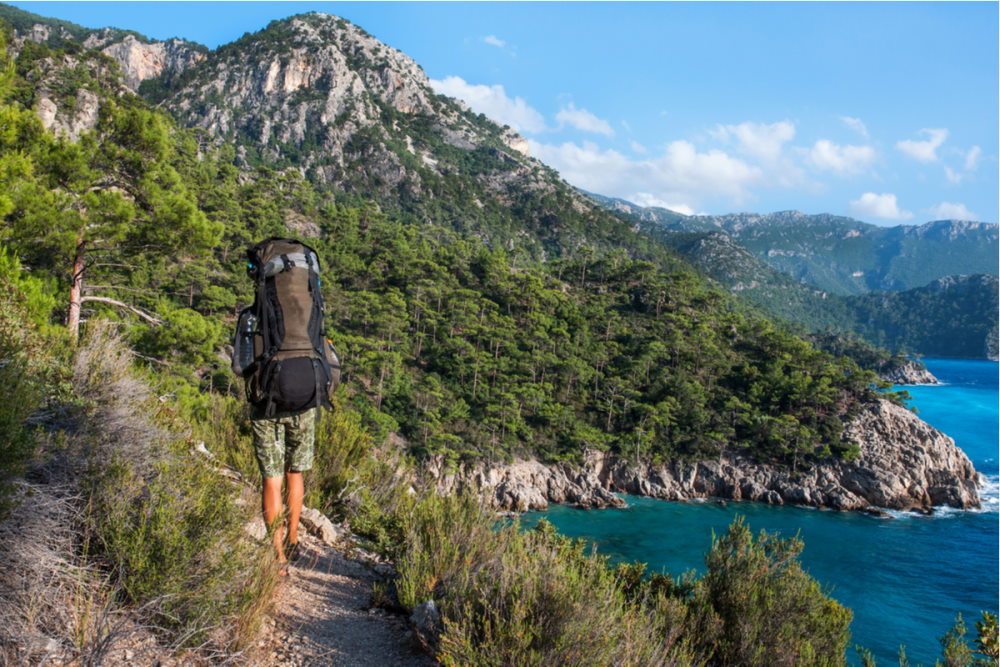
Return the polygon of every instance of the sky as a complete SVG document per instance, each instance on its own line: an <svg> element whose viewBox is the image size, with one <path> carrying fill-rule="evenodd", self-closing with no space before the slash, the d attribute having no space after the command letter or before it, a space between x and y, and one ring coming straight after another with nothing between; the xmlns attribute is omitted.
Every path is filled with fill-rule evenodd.
<svg viewBox="0 0 1000 667"><path fill-rule="evenodd" d="M344 17L420 63L436 91L464 100L475 110L516 129L528 140L532 155L559 171L568 182L585 190L686 213L769 212L787 210L844 215L879 225L917 224L942 218L998 221L998 86L998 3L994 2L512 2L9 2L22 9L88 26L130 28L155 39L182 37L213 48L265 27L269 21L312 10Z"/></svg>

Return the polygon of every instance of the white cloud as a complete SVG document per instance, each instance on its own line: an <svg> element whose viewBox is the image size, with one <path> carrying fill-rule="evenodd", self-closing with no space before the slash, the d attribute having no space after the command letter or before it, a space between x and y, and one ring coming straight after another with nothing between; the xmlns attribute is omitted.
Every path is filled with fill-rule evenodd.
<svg viewBox="0 0 1000 667"><path fill-rule="evenodd" d="M861 119L847 116L841 116L840 119L843 123L863 137L863 138L868 139L869 135L867 127Z"/></svg>
<svg viewBox="0 0 1000 667"><path fill-rule="evenodd" d="M947 180L951 183L956 184L960 184L963 178L963 174L957 172L950 167L945 165L944 169Z"/></svg>
<svg viewBox="0 0 1000 667"><path fill-rule="evenodd" d="M942 202L928 211L935 219L943 220L946 219L969 220L976 220L978 216L974 213L968 210L965 205L961 203Z"/></svg>
<svg viewBox="0 0 1000 667"><path fill-rule="evenodd" d="M853 215L861 217L872 217L893 220L906 220L914 217L911 212L900 209L898 205L896 195L891 193L877 194L870 192L863 194L858 200L850 201L850 209Z"/></svg>
<svg viewBox="0 0 1000 667"><path fill-rule="evenodd" d="M482 38L482 41L490 45L495 46L499 48L503 48L506 44L506 42L491 34L486 36Z"/></svg>
<svg viewBox="0 0 1000 667"><path fill-rule="evenodd" d="M710 131L711 135L718 140L726 142L735 139L742 152L766 161L774 161L778 159L781 153L783 144L794 138L795 134L795 126L787 120L771 124L747 122L736 125L718 125L715 130Z"/></svg>
<svg viewBox="0 0 1000 667"><path fill-rule="evenodd" d="M571 101L568 107L561 109L556 116L556 120L561 127L567 125L583 131L597 133L609 136L614 136L615 132L607 121L601 119L585 109L577 109Z"/></svg>
<svg viewBox="0 0 1000 667"><path fill-rule="evenodd" d="M935 162L938 158L936 152L937 148L941 146L947 138L949 134L949 130L942 128L937 129L927 128L923 128L918 134L928 137L927 139L922 141L912 140L901 140L896 143L896 148L910 157L921 162Z"/></svg>
<svg viewBox="0 0 1000 667"><path fill-rule="evenodd" d="M436 93L458 98L467 103L472 110L478 113L482 113L494 121L507 125L519 132L541 132L546 130L544 118L539 112L530 106L521 97L509 98L502 85L476 85L468 83L458 76L449 76L442 80L429 80Z"/></svg>
<svg viewBox="0 0 1000 667"><path fill-rule="evenodd" d="M736 204L740 204L750 197L749 187L765 183L760 167L752 166L719 150L700 152L688 141L675 141L666 146L661 155L634 160L614 150L600 148L592 142L584 142L582 146L572 142L556 145L544 144L529 140L531 154L555 169L571 184L599 194L633 199L642 195L670 205L675 210L692 210L699 197L710 196L728 197Z"/></svg>
<svg viewBox="0 0 1000 667"><path fill-rule="evenodd" d="M646 147L638 142L633 140L629 142L631 148L635 153L645 154L647 151Z"/></svg>
<svg viewBox="0 0 1000 667"><path fill-rule="evenodd" d="M965 158L964 169L967 171L975 171L978 167L979 160L981 155L981 150L979 146L973 146L967 153Z"/></svg>
<svg viewBox="0 0 1000 667"><path fill-rule="evenodd" d="M676 202L668 202L646 192L638 192L630 197L624 197L629 201L644 207L657 207L666 209L687 215L694 215L694 209L685 204Z"/></svg>
<svg viewBox="0 0 1000 667"><path fill-rule="evenodd" d="M809 151L806 158L807 162L816 168L822 170L827 170L845 174L862 172L875 161L877 155L875 150L869 146L839 145L825 139L819 139Z"/></svg>

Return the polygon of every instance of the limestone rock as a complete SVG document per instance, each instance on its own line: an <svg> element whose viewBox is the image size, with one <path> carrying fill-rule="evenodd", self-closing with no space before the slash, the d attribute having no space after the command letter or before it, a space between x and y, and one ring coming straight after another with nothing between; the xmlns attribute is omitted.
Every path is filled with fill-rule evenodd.
<svg viewBox="0 0 1000 667"><path fill-rule="evenodd" d="M880 374L883 379L894 384L905 385L930 384L937 384L940 382L926 368L916 362L911 360L904 365L891 371Z"/></svg>
<svg viewBox="0 0 1000 667"><path fill-rule="evenodd" d="M308 507L303 507L300 516L300 525L304 527L308 533L318 538L326 545L331 546L343 537L344 532L343 528L332 523L329 518L319 511Z"/></svg>
<svg viewBox="0 0 1000 667"><path fill-rule="evenodd" d="M423 641L429 644L433 644L437 634L440 621L440 613L433 598L421 603L415 607L411 615L410 620Z"/></svg>
<svg viewBox="0 0 1000 667"><path fill-rule="evenodd" d="M131 90L136 91L142 81L164 75L176 75L205 59L205 53L191 43L175 38L163 42L151 41L141 41L131 34L124 34L114 29L105 29L88 36L83 45L88 48L98 49L118 62L126 84Z"/></svg>
<svg viewBox="0 0 1000 667"><path fill-rule="evenodd" d="M903 407L882 399L863 407L858 417L845 428L846 437L860 447L860 456L853 462L835 460L794 471L736 456L698 462L673 461L659 465L625 460L609 452L588 451L579 469L566 463L548 465L532 460L487 466L483 462L445 473L440 459L427 465L439 491L447 493L470 489L483 494L498 510L521 511L546 508L549 502L573 504L584 507L622 506L624 502L615 492L673 500L711 497L765 502L778 505L794 504L863 511L871 507L926 511L939 504L963 508L979 508L978 476L967 456L946 436Z"/></svg>

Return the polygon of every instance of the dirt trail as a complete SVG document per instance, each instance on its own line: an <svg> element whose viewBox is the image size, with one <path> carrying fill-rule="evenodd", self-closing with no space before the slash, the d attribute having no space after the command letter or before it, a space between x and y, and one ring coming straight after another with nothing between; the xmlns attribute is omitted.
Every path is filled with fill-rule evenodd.
<svg viewBox="0 0 1000 667"><path fill-rule="evenodd" d="M347 557L336 548L327 546L312 537L303 537L301 558L290 568L290 576L280 584L273 614L274 624L268 643L266 663L278 667L290 667L331 665L349 667L424 667L438 664L420 649L405 617L371 607L372 583L382 578L363 562Z"/></svg>

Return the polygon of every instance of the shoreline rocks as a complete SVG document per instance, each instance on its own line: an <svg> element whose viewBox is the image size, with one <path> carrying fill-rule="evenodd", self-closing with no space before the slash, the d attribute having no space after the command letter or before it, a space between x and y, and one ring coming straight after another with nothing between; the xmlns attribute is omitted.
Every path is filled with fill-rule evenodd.
<svg viewBox="0 0 1000 667"><path fill-rule="evenodd" d="M676 460L657 465L628 461L611 452L585 451L583 465L544 464L536 460L523 460L491 466L481 461L455 470L443 470L441 459L432 460L426 466L438 491L447 494L469 489L484 495L497 510L519 512L547 508L549 503L565 503L588 508L620 507L625 504L616 492L679 501L701 498L760 501L778 505L791 504L855 511L887 509L927 512L939 504L968 510L980 507L978 488L980 477L966 455L946 436L906 409L883 399L863 407L860 415L845 429L848 439L858 444L862 454L854 461L830 461L794 471L737 456L694 462Z"/></svg>
<svg viewBox="0 0 1000 667"><path fill-rule="evenodd" d="M880 373L881 378L896 385L906 385L939 384L938 379L922 364L913 360L909 360L905 365L884 373Z"/></svg>

